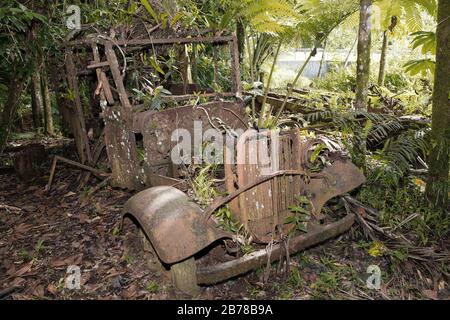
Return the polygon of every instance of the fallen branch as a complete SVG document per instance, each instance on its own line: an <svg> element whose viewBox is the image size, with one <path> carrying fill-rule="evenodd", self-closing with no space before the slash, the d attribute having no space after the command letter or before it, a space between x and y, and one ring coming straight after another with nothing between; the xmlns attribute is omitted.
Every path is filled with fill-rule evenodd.
<svg viewBox="0 0 450 320"><path fill-rule="evenodd" d="M396 229L418 217L418 214L413 214L409 216L394 228L389 231L378 226L378 220L375 218L378 217L378 212L374 209L366 206L355 199L348 195L341 197L345 207L348 212L354 213L366 237L369 236L374 241L379 241L375 233L377 233L381 236L386 238L387 247L391 250L400 249L406 249L408 253L408 258L419 261L428 262L432 261L437 262L446 262L450 261L450 252L446 250L437 251L435 247L422 247L414 245L400 233L393 233Z"/></svg>
<svg viewBox="0 0 450 320"><path fill-rule="evenodd" d="M45 189L46 191L50 191L55 172L56 166L58 160L60 161L90 172L95 176L101 179L105 179L110 175L102 171L86 165L68 159L60 156L55 156L52 163L49 179Z"/></svg>
<svg viewBox="0 0 450 320"><path fill-rule="evenodd" d="M0 290L0 300L7 298L7 297L21 287L15 286L12 287L6 288L7 289Z"/></svg>
<svg viewBox="0 0 450 320"><path fill-rule="evenodd" d="M108 177L98 184L86 194L86 195L83 199L81 205L81 207L85 207L84 206L87 202L87 201L92 195L93 194L108 184L108 183L112 178L112 176L110 176Z"/></svg>
<svg viewBox="0 0 450 320"><path fill-rule="evenodd" d="M90 196L108 184L108 183L112 178L112 176L110 176L108 177L98 184L92 189L88 192L87 196L89 197Z"/></svg>
<svg viewBox="0 0 450 320"><path fill-rule="evenodd" d="M363 229L364 235L370 237L373 241L377 241L378 239L375 235L375 231L389 239L397 239L398 237L378 226L378 218L379 214L378 211L363 204L357 200L348 195L344 195L346 196L341 197L344 203L346 210L352 212L356 215L356 219L359 223Z"/></svg>
<svg viewBox="0 0 450 320"><path fill-rule="evenodd" d="M353 211L355 214L355 216L363 231L364 236L373 240L371 241L376 241L378 240L374 233L374 231L368 223L362 217L361 213L357 210L352 210L351 206L349 202L345 197L341 197L345 209L347 214L351 214Z"/></svg>
<svg viewBox="0 0 450 320"><path fill-rule="evenodd" d="M104 129L103 129L94 147L94 151L93 158L91 163L88 164L94 168L97 164L99 160L103 150L105 148L104 137ZM81 181L81 182L77 190L81 190L85 185L88 181L91 175L91 172L87 172L86 174Z"/></svg>
<svg viewBox="0 0 450 320"><path fill-rule="evenodd" d="M15 211L19 212L23 209L17 207L1 204L0 205L0 209L3 209L9 211Z"/></svg>

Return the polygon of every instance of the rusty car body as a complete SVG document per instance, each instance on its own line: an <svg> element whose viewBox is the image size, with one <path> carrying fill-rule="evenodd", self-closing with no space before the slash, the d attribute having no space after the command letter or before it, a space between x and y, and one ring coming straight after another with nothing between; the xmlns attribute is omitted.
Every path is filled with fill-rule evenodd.
<svg viewBox="0 0 450 320"><path fill-rule="evenodd" d="M98 149L91 150L87 136L78 83L80 56L85 56L85 50L90 51L83 72L95 71L97 83L96 94L100 97L101 113L104 123L104 141L111 169L111 181L116 186L140 191L125 203L123 217L134 217L160 262L181 275L174 276L176 286L184 292L195 293L197 284L213 284L247 272L257 267L274 261L286 254L290 254L337 236L350 228L354 221L352 214L332 220L321 209L330 198L350 191L364 182L364 176L338 148L324 138L305 138L298 129L258 132L250 128L242 97L237 42L235 34L208 37L198 36L163 38L111 39L100 34L91 34L80 40L71 40L66 43L66 71L69 88L74 94L71 108L64 109L75 139L81 162L94 166L100 157ZM196 44L200 43L229 48L231 56L232 91L219 93L204 89L199 95L188 90L197 86L184 82L181 94L165 97L170 101L190 101L183 106L161 110L143 110L142 106L133 104L125 79L126 67L120 63L120 56L156 46ZM173 132L181 127L192 135L196 134L195 120L202 123L200 135L211 129L223 129L223 136L241 129L233 149L225 145L224 159L230 156L237 158L236 162L223 161L223 197L218 197L206 207L201 207L186 195L189 184L183 175L181 166L171 162L171 152L178 141L173 140ZM220 228L213 215L216 210L225 205L229 206L234 218L241 223L252 241L261 248L248 254L234 257L230 260L212 264L202 263L202 256L236 236ZM294 224L285 222L292 214L291 208L300 194L310 199L313 208L305 232L294 233ZM311 153L316 145L326 143L329 151L326 163L318 170L312 168ZM255 138L271 152L255 155L251 149L251 140ZM136 141L138 134L142 137L144 160L139 160ZM213 99L208 103L191 103L199 97ZM190 278L187 282L179 279ZM184 269L178 266L191 266Z"/></svg>

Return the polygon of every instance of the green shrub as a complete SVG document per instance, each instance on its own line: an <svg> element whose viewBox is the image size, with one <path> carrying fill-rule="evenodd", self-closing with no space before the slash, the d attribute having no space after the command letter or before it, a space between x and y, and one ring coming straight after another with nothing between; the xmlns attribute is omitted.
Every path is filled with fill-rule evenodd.
<svg viewBox="0 0 450 320"><path fill-rule="evenodd" d="M324 90L329 91L338 91L343 92L354 91L356 86L356 79L354 73L347 68L339 68L328 73L323 77L315 80L312 86L315 88Z"/></svg>
<svg viewBox="0 0 450 320"><path fill-rule="evenodd" d="M412 84L410 77L408 77L404 72L394 71L396 72L391 72L386 74L385 79L385 85L390 91L394 92L398 92L405 89L409 88Z"/></svg>

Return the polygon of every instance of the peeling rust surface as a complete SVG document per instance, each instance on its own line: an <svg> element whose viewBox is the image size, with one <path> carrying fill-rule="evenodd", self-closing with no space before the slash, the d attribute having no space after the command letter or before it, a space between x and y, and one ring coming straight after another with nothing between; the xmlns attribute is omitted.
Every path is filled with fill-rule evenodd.
<svg viewBox="0 0 450 320"><path fill-rule="evenodd" d="M158 112L151 111L134 114L133 128L135 132L139 132L143 134L145 154L144 175L147 179L147 185L149 185L149 177L154 174L177 178L176 168L172 167L170 158L172 149L179 141L172 141L172 135L176 129L180 129L187 130L191 136L192 148L192 152L194 147L195 136L201 136L205 131L214 127L219 128L220 123L216 120L219 119L229 127L235 129L246 129L246 117L243 106L239 103L225 102L213 102L196 106L188 106L169 109ZM194 121L201 123L200 132L195 133Z"/></svg>
<svg viewBox="0 0 450 320"><path fill-rule="evenodd" d="M127 125L121 114L121 108L115 107L108 107L103 111L103 116L105 124L105 144L108 156L109 162L111 166L113 180L113 184L119 187L126 188L132 190L138 188L142 185L140 180L137 163L137 158L135 138L134 133L127 129Z"/></svg>
<svg viewBox="0 0 450 320"><path fill-rule="evenodd" d="M266 144L271 153L267 154L258 152L258 158L256 162L250 160L254 153L250 149L251 140L244 136L241 137L237 147L237 155L238 163L235 172L230 166L226 167L226 182L228 193L236 191L235 183L239 189L256 181L268 173L266 168L274 168L274 164L278 163L277 170L296 170L305 172L305 176L297 175L288 175L274 178L257 186L241 194L238 199L232 201L230 207L233 213L253 236L257 242L266 243L279 238L281 233L286 234L293 228L293 224L285 224L286 218L292 214L290 207L298 204L296 198L301 195L305 195L310 199L313 209L313 216L318 216L326 202L332 198L343 193L348 192L365 182L365 176L347 158L337 155L330 159L331 164L322 169L317 175L311 175L311 179L305 179L311 166L309 160L312 147L322 141L318 139L306 139L300 136L298 131L293 130L279 135L276 143L274 132L259 133L258 143Z"/></svg>

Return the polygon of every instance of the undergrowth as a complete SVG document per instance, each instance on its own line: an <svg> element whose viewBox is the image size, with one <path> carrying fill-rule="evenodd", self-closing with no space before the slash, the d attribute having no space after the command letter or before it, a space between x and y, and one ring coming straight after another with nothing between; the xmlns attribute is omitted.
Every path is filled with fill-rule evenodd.
<svg viewBox="0 0 450 320"><path fill-rule="evenodd" d="M380 221L382 225L394 228L416 239L419 244L425 245L439 241L442 237L447 235L450 230L450 219L446 213L437 211L429 205L424 195L423 188L424 182L420 179L416 177L407 178L400 184L393 186L383 180L375 179L373 172L369 177L367 182L361 187L357 197L360 201L376 209L380 212ZM403 223L408 217L414 217L409 222Z"/></svg>
<svg viewBox="0 0 450 320"><path fill-rule="evenodd" d="M209 205L213 200L215 198L220 196L220 192L215 188L214 180L218 166L213 164L206 164L198 168L198 173L192 181L191 185L193 190L196 202L203 206ZM225 205L215 211L213 215L220 227L224 230L233 234L238 234L243 232L243 226L234 218L228 205Z"/></svg>

